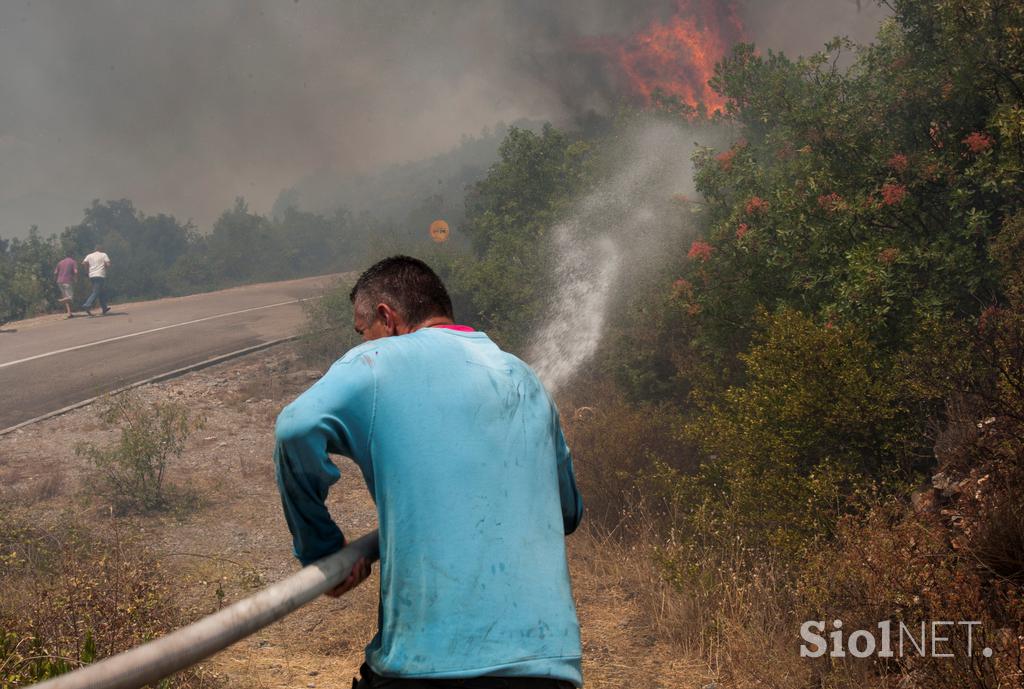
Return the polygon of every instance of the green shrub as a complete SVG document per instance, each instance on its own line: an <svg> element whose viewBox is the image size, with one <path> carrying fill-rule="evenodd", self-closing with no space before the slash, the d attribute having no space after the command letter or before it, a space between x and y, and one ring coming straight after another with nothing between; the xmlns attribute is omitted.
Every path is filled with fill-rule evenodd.
<svg viewBox="0 0 1024 689"><path fill-rule="evenodd" d="M81 652L77 657L69 658L56 656L43 640L33 635L5 630L0 626L0 689L10 689L39 682L69 672L77 666L92 663L95 659L95 644L91 631L87 631L81 645Z"/></svg>
<svg viewBox="0 0 1024 689"><path fill-rule="evenodd" d="M921 403L906 389L904 371L886 359L864 336L850 327L817 324L798 312L784 309L773 315L761 314L751 350L740 357L746 372L746 384L729 387L721 396L701 401L702 411L684 431L704 452L705 462L697 476L664 475L665 483L696 519L694 526L706 536L793 552L828 534L857 492L879 480L910 478L920 456L928 456Z"/></svg>
<svg viewBox="0 0 1024 689"><path fill-rule="evenodd" d="M97 493L110 501L118 512L145 512L168 507L172 497L165 480L169 462L180 456L191 433L202 425L202 421L191 417L185 405L171 402L148 403L134 390L101 401L100 416L107 425L120 427L120 439L108 447L98 447L90 443L78 444L76 453L90 461L93 471L90 482Z"/></svg>

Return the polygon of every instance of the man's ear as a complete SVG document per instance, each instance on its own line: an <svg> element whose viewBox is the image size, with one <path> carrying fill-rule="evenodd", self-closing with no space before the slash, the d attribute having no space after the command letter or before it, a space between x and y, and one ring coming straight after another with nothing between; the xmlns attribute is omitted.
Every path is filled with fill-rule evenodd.
<svg viewBox="0 0 1024 689"><path fill-rule="evenodd" d="M400 325L397 313L387 303L379 303L376 308L376 314L378 319L383 322L389 335L394 335L398 334L398 330Z"/></svg>

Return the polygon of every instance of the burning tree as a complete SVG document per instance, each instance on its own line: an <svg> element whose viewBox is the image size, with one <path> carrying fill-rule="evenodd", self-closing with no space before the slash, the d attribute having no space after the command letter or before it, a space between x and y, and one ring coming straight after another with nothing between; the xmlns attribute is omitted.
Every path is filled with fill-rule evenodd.
<svg viewBox="0 0 1024 689"><path fill-rule="evenodd" d="M642 30L626 38L601 38L588 41L587 47L606 57L620 89L641 105L650 106L666 100L675 100L694 110L704 109L708 112L723 112L726 100L709 85L717 63L727 55L735 44L746 39L735 3L718 0L675 0L673 15L665 20L654 19Z"/></svg>

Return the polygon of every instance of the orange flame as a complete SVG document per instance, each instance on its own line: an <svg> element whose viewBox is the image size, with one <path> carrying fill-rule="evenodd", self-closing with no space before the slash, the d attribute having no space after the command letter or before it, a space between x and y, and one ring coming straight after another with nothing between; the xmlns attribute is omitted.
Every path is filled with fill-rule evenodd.
<svg viewBox="0 0 1024 689"><path fill-rule="evenodd" d="M648 105L652 104L655 92L659 91L695 108L702 103L709 112L722 111L726 100L711 89L707 82L714 76L714 67L731 49L734 44L744 40L744 30L732 0L675 0L676 13L666 21L655 20L644 30L627 39L605 47L604 51L616 60L631 93Z"/></svg>

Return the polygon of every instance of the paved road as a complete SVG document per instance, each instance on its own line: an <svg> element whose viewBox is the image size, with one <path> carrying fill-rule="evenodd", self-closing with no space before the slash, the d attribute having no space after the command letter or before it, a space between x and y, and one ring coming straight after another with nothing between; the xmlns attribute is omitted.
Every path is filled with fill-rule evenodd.
<svg viewBox="0 0 1024 689"><path fill-rule="evenodd" d="M108 316L82 317L67 320L60 316L47 316L0 326L0 430L21 422L108 391L226 353L295 334L301 327L303 316L300 300L317 295L336 278L330 276L248 286L199 295L120 305L114 303Z"/></svg>

